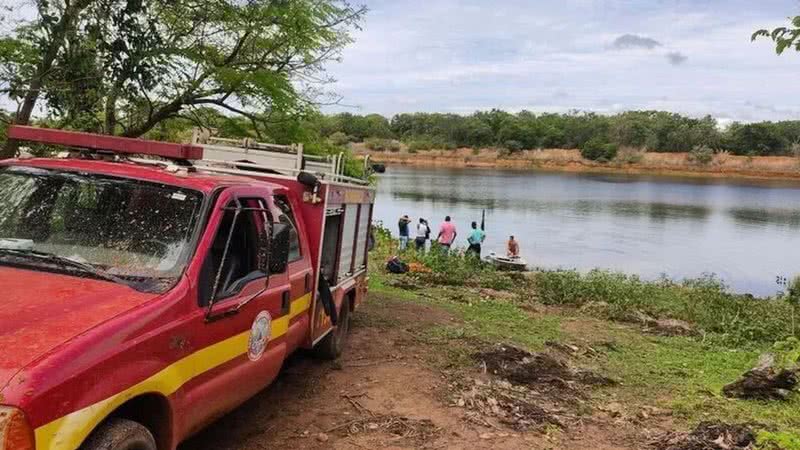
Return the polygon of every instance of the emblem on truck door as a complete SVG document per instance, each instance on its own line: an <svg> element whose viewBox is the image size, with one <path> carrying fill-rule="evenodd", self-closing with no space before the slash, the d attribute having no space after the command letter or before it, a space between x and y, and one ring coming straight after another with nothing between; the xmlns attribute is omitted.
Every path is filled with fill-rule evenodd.
<svg viewBox="0 0 800 450"><path fill-rule="evenodd" d="M266 348L271 331L271 315L266 311L261 311L256 317L252 325L249 339L248 350L248 356L250 360L255 361L261 358Z"/></svg>

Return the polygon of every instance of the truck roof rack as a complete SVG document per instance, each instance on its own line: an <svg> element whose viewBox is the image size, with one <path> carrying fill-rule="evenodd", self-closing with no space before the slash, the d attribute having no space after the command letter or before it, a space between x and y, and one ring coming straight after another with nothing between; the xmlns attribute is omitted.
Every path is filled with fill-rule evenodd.
<svg viewBox="0 0 800 450"><path fill-rule="evenodd" d="M302 172L312 173L327 181L368 185L369 181L344 175L344 153L333 155L311 155L304 153L303 144L284 145L258 142L250 138L238 139L223 138L212 136L208 130L193 129L191 145L203 148L203 159L192 162L198 170L251 176L273 173L295 177Z"/></svg>
<svg viewBox="0 0 800 450"><path fill-rule="evenodd" d="M20 140L71 147L101 154L109 153L113 154L142 155L161 157L173 162L127 157L131 161L142 164L160 165L174 169L190 165L198 170L249 176L262 176L266 173L295 177L302 172L312 173L324 181L368 185L369 181L344 175L344 154L322 156L305 154L302 144L285 145L262 143L249 139L228 139L210 136L210 132L194 129L191 144L181 144L72 131L15 125L8 128L8 137Z"/></svg>
<svg viewBox="0 0 800 450"><path fill-rule="evenodd" d="M103 152L150 155L176 160L184 160L201 159L203 155L203 148L191 145L105 135L56 129L51 129L28 126L12 125L8 130L8 137L24 141L55 145L59 145Z"/></svg>

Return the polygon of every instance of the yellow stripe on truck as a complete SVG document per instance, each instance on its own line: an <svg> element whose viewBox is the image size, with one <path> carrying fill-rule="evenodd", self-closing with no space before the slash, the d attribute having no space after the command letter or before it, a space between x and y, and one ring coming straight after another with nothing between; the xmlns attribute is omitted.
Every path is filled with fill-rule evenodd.
<svg viewBox="0 0 800 450"><path fill-rule="evenodd" d="M96 426L117 408L132 398L142 394L156 392L166 396L171 395L187 382L206 372L247 353L249 342L250 330L239 334L202 349L170 365L148 378L106 399L57 419L35 430L36 446L37 450L76 450ZM311 300L311 293L292 301L289 314L273 320L271 324L271 339L279 338L287 332L291 319L308 310Z"/></svg>

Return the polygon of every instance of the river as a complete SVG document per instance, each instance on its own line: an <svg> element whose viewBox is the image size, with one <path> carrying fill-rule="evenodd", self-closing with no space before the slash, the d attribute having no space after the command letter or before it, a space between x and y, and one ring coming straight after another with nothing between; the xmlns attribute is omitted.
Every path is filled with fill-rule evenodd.
<svg viewBox="0 0 800 450"><path fill-rule="evenodd" d="M397 234L397 219L401 214L429 219L434 238L445 215L451 215L459 233L457 245L465 246L470 221L480 221L482 209L486 212L486 240L483 251L503 252L508 235L515 235L520 242L521 252L531 266L543 268L612 269L653 279L663 275L676 279L693 278L714 273L736 292L762 296L775 294L780 289L775 278L800 273L798 253L800 249L800 183L772 181L737 181L713 179L683 179L643 176L584 174L475 169L433 169L390 166L380 177L374 217Z"/></svg>

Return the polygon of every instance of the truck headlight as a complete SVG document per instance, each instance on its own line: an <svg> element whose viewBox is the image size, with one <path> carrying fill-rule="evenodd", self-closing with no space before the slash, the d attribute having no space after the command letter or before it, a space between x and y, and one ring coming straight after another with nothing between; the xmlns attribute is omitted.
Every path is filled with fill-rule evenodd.
<svg viewBox="0 0 800 450"><path fill-rule="evenodd" d="M12 407L0 406L0 450L35 450L34 433L22 411Z"/></svg>

